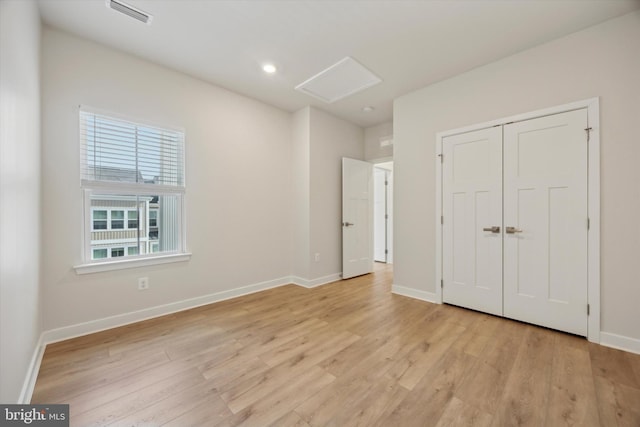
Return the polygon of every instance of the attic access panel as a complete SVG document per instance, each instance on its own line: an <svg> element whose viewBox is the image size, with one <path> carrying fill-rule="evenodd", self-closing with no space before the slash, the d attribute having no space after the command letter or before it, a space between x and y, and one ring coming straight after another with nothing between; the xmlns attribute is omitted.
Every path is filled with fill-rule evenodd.
<svg viewBox="0 0 640 427"><path fill-rule="evenodd" d="M354 59L350 57L347 57L319 73L295 87L295 89L328 103L332 103L380 83L383 80Z"/></svg>

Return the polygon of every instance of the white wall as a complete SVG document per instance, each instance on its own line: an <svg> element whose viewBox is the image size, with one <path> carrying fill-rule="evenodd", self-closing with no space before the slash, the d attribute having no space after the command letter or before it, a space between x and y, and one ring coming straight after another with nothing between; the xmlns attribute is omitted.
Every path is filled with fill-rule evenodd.
<svg viewBox="0 0 640 427"><path fill-rule="evenodd" d="M0 6L0 229L0 345L0 403L17 403L41 332L39 285L40 286L40 89L39 76L40 20L35 2L1 1Z"/></svg>
<svg viewBox="0 0 640 427"><path fill-rule="evenodd" d="M45 28L43 32L42 76L43 182L43 269L44 328L48 330L238 288L243 286L290 277L293 230L291 208L291 114L182 74L56 30ZM78 109L81 104L186 130L187 246L194 256L187 262L78 276L72 267L81 262L82 201L79 182ZM137 277L149 276L150 290L137 291Z"/></svg>
<svg viewBox="0 0 640 427"><path fill-rule="evenodd" d="M342 191L342 157L364 159L364 129L313 107L306 107L293 114L292 168L293 172L293 205L294 221L293 274L302 285L313 285L336 279L342 271L342 231L341 227L342 215L341 197ZM317 262L315 254L320 254Z"/></svg>
<svg viewBox="0 0 640 427"><path fill-rule="evenodd" d="M306 280L310 279L310 265L311 261L310 250L310 164L310 107L306 107L293 114L292 121L292 173L293 197L291 201L294 218L294 229L292 263L292 274L300 279Z"/></svg>
<svg viewBox="0 0 640 427"><path fill-rule="evenodd" d="M394 102L395 228L395 284L427 292L435 292L435 211L435 173L434 150L436 133L442 131L593 97L600 96L601 178L602 330L635 340L640 340L640 285L640 224L640 150L638 126L640 110L640 12L634 12L433 85L399 98Z"/></svg>
<svg viewBox="0 0 640 427"><path fill-rule="evenodd" d="M393 146L380 147L380 138L393 136L393 122L389 121L378 125L365 128L364 139L365 137L365 160L369 161L383 159L391 159L393 156Z"/></svg>
<svg viewBox="0 0 640 427"><path fill-rule="evenodd" d="M364 130L360 127L315 108L310 108L310 248L312 259L310 270L310 278L314 279L336 274L342 272L342 157L364 160ZM320 260L315 262L315 253L320 254Z"/></svg>

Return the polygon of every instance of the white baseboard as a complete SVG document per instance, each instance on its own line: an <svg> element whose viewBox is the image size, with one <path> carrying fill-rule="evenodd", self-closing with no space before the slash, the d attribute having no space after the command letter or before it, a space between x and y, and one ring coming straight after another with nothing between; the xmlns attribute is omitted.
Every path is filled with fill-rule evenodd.
<svg viewBox="0 0 640 427"><path fill-rule="evenodd" d="M38 375L44 352L46 346L43 341L43 334L41 334L34 350L20 395L17 404L28 404L30 403Z"/></svg>
<svg viewBox="0 0 640 427"><path fill-rule="evenodd" d="M609 347L637 354L640 354L640 339L623 336L617 334L605 332L600 332L600 344Z"/></svg>
<svg viewBox="0 0 640 427"><path fill-rule="evenodd" d="M437 294L425 291L409 288L394 284L392 287L392 293L432 303L438 303Z"/></svg>
<svg viewBox="0 0 640 427"><path fill-rule="evenodd" d="M342 274L340 273L335 273L333 274L310 280L295 276L291 276L291 283L307 288L312 288L326 284L341 280Z"/></svg>
<svg viewBox="0 0 640 427"><path fill-rule="evenodd" d="M42 342L48 344L98 332L157 317L229 299L258 292L292 283L292 278L288 276L283 278L276 279L229 290L193 298L140 310L99 319L55 329L43 332Z"/></svg>

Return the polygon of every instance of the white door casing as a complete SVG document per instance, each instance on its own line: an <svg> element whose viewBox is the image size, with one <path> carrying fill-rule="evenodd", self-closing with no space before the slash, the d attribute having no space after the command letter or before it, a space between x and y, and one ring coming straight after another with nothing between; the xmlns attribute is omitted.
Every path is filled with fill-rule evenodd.
<svg viewBox="0 0 640 427"><path fill-rule="evenodd" d="M346 158L342 158L342 218L343 256L343 279L373 272L373 165L367 162Z"/></svg>
<svg viewBox="0 0 640 427"><path fill-rule="evenodd" d="M588 235L587 178L587 110L583 109L504 125L504 224L505 228L504 249L504 316L584 336L587 336L587 239ZM512 234L506 227L515 228Z"/></svg>
<svg viewBox="0 0 640 427"><path fill-rule="evenodd" d="M443 251L443 277L444 283L443 300L448 303L502 316L502 130L499 126L473 132L450 136L443 139L443 155L446 160L443 170Z"/></svg>

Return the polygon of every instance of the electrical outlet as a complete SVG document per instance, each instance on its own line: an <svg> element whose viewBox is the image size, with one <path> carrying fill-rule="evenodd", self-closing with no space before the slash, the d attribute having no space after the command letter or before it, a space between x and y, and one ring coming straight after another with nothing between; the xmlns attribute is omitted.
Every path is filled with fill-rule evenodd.
<svg viewBox="0 0 640 427"><path fill-rule="evenodd" d="M149 282L148 277L143 277L138 279L138 290L145 290L149 289Z"/></svg>
<svg viewBox="0 0 640 427"><path fill-rule="evenodd" d="M315 253L315 262L319 262L320 260L320 253Z"/></svg>

